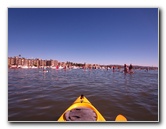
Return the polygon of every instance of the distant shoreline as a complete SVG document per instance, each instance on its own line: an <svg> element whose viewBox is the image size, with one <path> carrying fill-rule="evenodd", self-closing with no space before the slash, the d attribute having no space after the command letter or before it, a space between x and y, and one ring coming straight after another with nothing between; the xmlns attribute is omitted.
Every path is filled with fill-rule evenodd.
<svg viewBox="0 0 166 129"><path fill-rule="evenodd" d="M29 59L19 56L16 56L12 57L8 57L8 68L35 68L50 67L50 68L53 67L60 66L64 67L69 66L67 67L71 66L82 67L93 68L104 67L113 68L111 67L119 68L123 68L123 65L118 65L112 64L106 65L94 64L82 63L68 62L70 61L65 62L61 62L57 60L51 60L53 59L47 60L45 60L37 58L33 59ZM149 71L151 69L158 69L158 67L154 66L147 66L133 65L134 69L147 69L148 67Z"/></svg>

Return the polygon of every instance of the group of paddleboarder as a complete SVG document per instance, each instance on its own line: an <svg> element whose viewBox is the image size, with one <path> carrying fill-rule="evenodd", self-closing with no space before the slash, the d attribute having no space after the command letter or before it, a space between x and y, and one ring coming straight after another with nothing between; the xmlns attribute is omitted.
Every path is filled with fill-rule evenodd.
<svg viewBox="0 0 166 129"><path fill-rule="evenodd" d="M132 71L133 67L131 63L129 66L129 68L125 63L124 65L124 73L133 73L133 69Z"/></svg>

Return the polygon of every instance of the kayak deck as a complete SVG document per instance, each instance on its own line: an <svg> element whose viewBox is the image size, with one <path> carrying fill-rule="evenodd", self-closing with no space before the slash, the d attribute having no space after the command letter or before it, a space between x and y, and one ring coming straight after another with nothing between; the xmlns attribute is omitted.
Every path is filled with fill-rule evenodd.
<svg viewBox="0 0 166 129"><path fill-rule="evenodd" d="M85 96L81 95L82 96L79 96L69 108L62 114L58 120L59 121L105 121L104 117L100 114L100 113L90 102Z"/></svg>

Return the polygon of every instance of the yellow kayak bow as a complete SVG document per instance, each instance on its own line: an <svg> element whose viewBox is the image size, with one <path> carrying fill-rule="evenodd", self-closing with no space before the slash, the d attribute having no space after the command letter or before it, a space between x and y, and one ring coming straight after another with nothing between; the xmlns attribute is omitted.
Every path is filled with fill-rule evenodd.
<svg viewBox="0 0 166 129"><path fill-rule="evenodd" d="M97 121L99 122L106 121L99 111L96 109L84 95L80 95L82 96L79 96L69 108L62 114L58 120L59 122L70 121ZM115 120L116 121L121 121L119 122L126 121L128 120L123 116L121 115L118 115Z"/></svg>

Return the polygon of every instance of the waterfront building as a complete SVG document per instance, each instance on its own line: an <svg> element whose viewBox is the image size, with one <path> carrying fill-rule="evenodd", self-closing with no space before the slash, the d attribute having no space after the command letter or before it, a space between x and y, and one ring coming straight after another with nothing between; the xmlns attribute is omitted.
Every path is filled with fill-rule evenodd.
<svg viewBox="0 0 166 129"><path fill-rule="evenodd" d="M22 64L22 59L18 57L18 64L17 65L21 66Z"/></svg>
<svg viewBox="0 0 166 129"><path fill-rule="evenodd" d="M33 66L38 67L39 67L39 59L37 57L33 62Z"/></svg>
<svg viewBox="0 0 166 129"><path fill-rule="evenodd" d="M58 61L56 60L52 60L51 62L51 66L57 66L58 65Z"/></svg>
<svg viewBox="0 0 166 129"><path fill-rule="evenodd" d="M28 66L28 59L24 59L23 64L23 66Z"/></svg>
<svg viewBox="0 0 166 129"><path fill-rule="evenodd" d="M13 65L14 65L14 61L12 57L8 57L8 66Z"/></svg>
<svg viewBox="0 0 166 129"><path fill-rule="evenodd" d="M18 56L14 57L14 65L18 65L18 57L16 57Z"/></svg>
<svg viewBox="0 0 166 129"><path fill-rule="evenodd" d="M46 66L46 60L42 60L42 66Z"/></svg>
<svg viewBox="0 0 166 129"><path fill-rule="evenodd" d="M39 59L39 67L42 67L42 59Z"/></svg>
<svg viewBox="0 0 166 129"><path fill-rule="evenodd" d="M46 66L51 66L52 64L52 60L47 60L46 62Z"/></svg>

